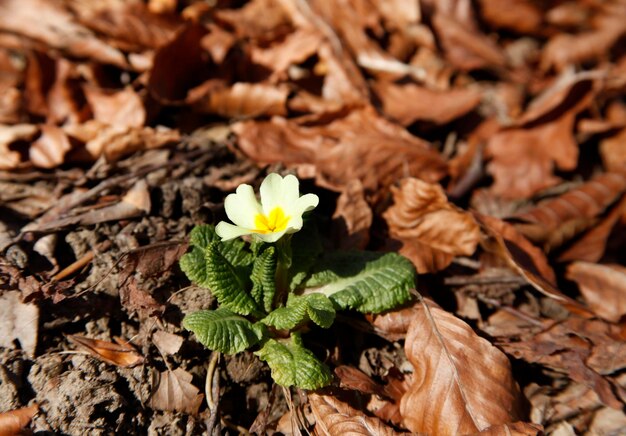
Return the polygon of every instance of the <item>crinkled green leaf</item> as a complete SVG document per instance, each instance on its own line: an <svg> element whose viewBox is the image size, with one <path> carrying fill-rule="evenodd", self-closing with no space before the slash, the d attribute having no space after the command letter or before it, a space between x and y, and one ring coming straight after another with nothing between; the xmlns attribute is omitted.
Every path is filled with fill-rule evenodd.
<svg viewBox="0 0 626 436"><path fill-rule="evenodd" d="M255 260L253 266L252 273L250 277L253 284L251 294L258 305L262 307L266 312L270 312L272 308L273 299L276 292L276 274L277 260L275 247L269 245Z"/></svg>
<svg viewBox="0 0 626 436"><path fill-rule="evenodd" d="M310 220L306 220L302 230L292 235L291 241L292 259L289 271L290 289L293 290L301 284L319 257L323 250L320 237L314 222Z"/></svg>
<svg viewBox="0 0 626 436"><path fill-rule="evenodd" d="M234 354L247 349L259 342L263 335L263 327L259 324L253 324L245 318L225 308L218 308L217 310L211 311L208 310L192 313L186 316L183 321L183 327L188 330L192 331L196 336L199 342L211 350L219 351L225 354Z"/></svg>
<svg viewBox="0 0 626 436"><path fill-rule="evenodd" d="M219 248L220 242L212 242L207 247L205 251L205 260L207 265L206 276L206 280L199 284L208 288L217 299L220 306L224 307L242 315L254 314L256 316L260 316L261 312L255 301L247 291L249 288L249 279L232 265L221 252Z"/></svg>
<svg viewBox="0 0 626 436"><path fill-rule="evenodd" d="M338 307L342 309L354 309L364 313L378 313L395 307L411 299L410 289L415 286L415 269L409 260L396 253L358 252L336 252L324 256L316 266L311 276L303 285L307 288L304 293L318 292L325 295Z"/></svg>
<svg viewBox="0 0 626 436"><path fill-rule="evenodd" d="M318 293L313 293L301 296L290 295L286 307L276 309L260 321L277 329L292 330L297 326L307 323L309 320L322 327L327 328L331 326L335 317L335 310L333 304L329 298L322 294Z"/></svg>
<svg viewBox="0 0 626 436"><path fill-rule="evenodd" d="M287 387L292 386L296 386L300 388L312 390L326 386L332 382L332 376L327 366L317 359L317 357L309 350L303 346L300 337L296 334L292 334L289 340L280 340L271 339L267 340L261 349L255 353L262 360L268 363L271 370L271 376L277 384Z"/></svg>
<svg viewBox="0 0 626 436"><path fill-rule="evenodd" d="M253 254L247 249L244 241L240 238L236 238L222 242L220 237L216 234L214 225L198 225L191 231L189 236L191 245L198 248L205 250L213 243L217 242L221 243L218 246L221 253L233 266L237 267L250 265L254 259Z"/></svg>
<svg viewBox="0 0 626 436"><path fill-rule="evenodd" d="M181 269L191 281L201 286L207 286L206 283L208 279L207 274L208 274L207 263L205 259L205 251L202 249L194 246L191 251L182 256L179 262Z"/></svg>

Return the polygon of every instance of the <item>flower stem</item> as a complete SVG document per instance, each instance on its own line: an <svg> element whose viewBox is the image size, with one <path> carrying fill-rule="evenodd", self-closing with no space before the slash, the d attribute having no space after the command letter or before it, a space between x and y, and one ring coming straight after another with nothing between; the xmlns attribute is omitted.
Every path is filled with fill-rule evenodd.
<svg viewBox="0 0 626 436"><path fill-rule="evenodd" d="M276 242L277 256L276 281L276 292L274 300L274 307L280 307L285 305L289 290L289 269L291 266L292 260L291 239L291 235L287 235Z"/></svg>

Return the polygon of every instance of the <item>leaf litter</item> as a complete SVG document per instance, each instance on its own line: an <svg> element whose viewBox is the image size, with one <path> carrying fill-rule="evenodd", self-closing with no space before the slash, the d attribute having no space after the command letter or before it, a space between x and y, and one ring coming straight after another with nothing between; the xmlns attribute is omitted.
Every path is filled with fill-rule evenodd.
<svg viewBox="0 0 626 436"><path fill-rule="evenodd" d="M84 3L62 0L11 0L0 5L0 291L3 302L0 385L0 412L22 428L71 434L97 433L200 434L208 430L333 434L400 434L408 431L431 434L614 434L625 427L624 332L625 124L626 9L620 0L555 2L468 0L398 2L251 0L237 3L166 0ZM223 198L241 183L259 184L266 172L294 172L323 199L316 221L326 247L396 251L408 256L418 271L417 291L426 298L421 303L374 317L351 314L327 334L314 330L315 352L338 370L334 387L315 393L276 392L255 355L225 356L207 384L209 355L180 328L185 314L212 307L213 297L188 283L178 266L191 227L224 219ZM79 338L96 358L73 354L72 338ZM202 387L206 382L212 405L204 406ZM127 338L133 348L112 342L115 337Z"/></svg>

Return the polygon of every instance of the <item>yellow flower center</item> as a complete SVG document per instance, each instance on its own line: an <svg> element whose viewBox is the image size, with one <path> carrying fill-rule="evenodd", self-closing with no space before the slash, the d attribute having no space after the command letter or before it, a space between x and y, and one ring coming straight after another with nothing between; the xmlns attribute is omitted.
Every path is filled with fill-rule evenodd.
<svg viewBox="0 0 626 436"><path fill-rule="evenodd" d="M286 215L281 207L276 207L270 211L269 216L262 214L257 214L255 218L255 223L256 231L263 234L280 232L286 228L291 217Z"/></svg>

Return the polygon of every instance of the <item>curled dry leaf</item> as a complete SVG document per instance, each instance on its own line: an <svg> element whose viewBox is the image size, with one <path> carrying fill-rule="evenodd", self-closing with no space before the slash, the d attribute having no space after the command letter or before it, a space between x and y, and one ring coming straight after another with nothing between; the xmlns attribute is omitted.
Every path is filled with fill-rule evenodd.
<svg viewBox="0 0 626 436"><path fill-rule="evenodd" d="M450 203L440 185L428 183L415 178L407 178L402 180L399 187L391 187L395 203L383 215L388 224L390 237L402 243L401 253L408 257L416 266L418 273L435 272L449 265L455 256L473 254L480 239L480 229L471 214L463 211Z"/></svg>
<svg viewBox="0 0 626 436"><path fill-rule="evenodd" d="M144 359L131 344L120 338L115 338L117 343L89 338L77 335L67 335L68 340L89 353L90 355L103 361L121 367L131 367L143 363Z"/></svg>
<svg viewBox="0 0 626 436"><path fill-rule="evenodd" d="M494 177L494 183L491 188L493 192L507 198L527 198L541 190L557 184L559 180L553 173L554 167L563 170L574 170L578 161L578 145L574 136L574 127L576 115L590 104L595 93L594 86L600 74L596 72L587 72L574 75L564 75L549 89L532 102L515 127L504 129L491 137L486 148L487 156L492 158L486 169Z"/></svg>
<svg viewBox="0 0 626 436"><path fill-rule="evenodd" d="M605 251L608 240L614 228L626 211L626 196L623 196L621 200L614 206L604 219L586 233L579 239L572 244L563 252L559 256L559 261L571 261L576 260L592 262L596 262L601 259Z"/></svg>
<svg viewBox="0 0 626 436"><path fill-rule="evenodd" d="M615 173L606 173L595 176L592 180L553 199L548 200L529 210L513 217L517 223L515 227L523 234L534 242L543 243L547 250L560 245L582 230L593 224L595 218L604 212L626 189L626 175Z"/></svg>
<svg viewBox="0 0 626 436"><path fill-rule="evenodd" d="M380 117L372 107L362 109L356 109L326 124L301 126L292 121L277 117L268 122L248 121L236 124L232 130L238 135L238 144L245 154L257 163L264 164L281 162L287 165L298 165L309 164L308 169L314 168L318 184L340 192L353 180L359 180L368 194L383 195L384 189L403 176L414 176L434 183L446 174L446 164L442 157L424 141L412 135L403 128Z"/></svg>
<svg viewBox="0 0 626 436"><path fill-rule="evenodd" d="M157 410L182 412L195 415L201 405L204 398L203 394L199 393L199 389L191 383L193 375L181 368L178 368L173 371L166 370L160 373L155 389L148 403L150 407Z"/></svg>
<svg viewBox="0 0 626 436"><path fill-rule="evenodd" d="M70 141L66 133L61 128L54 125L45 124L40 126L41 132L41 136L30 146L29 153L31 162L36 166L44 168L53 168L63 163L66 155L72 148Z"/></svg>
<svg viewBox="0 0 626 436"><path fill-rule="evenodd" d="M603 57L626 31L626 8L622 6L621 10L614 14L598 17L594 20L596 28L590 31L574 35L566 33L559 33L548 42L542 52L541 66L544 71L553 67L558 70L563 70L567 65L578 64Z"/></svg>
<svg viewBox="0 0 626 436"><path fill-rule="evenodd" d="M341 401L334 396L309 393L308 396L311 407L316 420L315 429L315 434L322 436L349 435L393 436L401 434L397 432L377 418L368 416L348 404Z"/></svg>
<svg viewBox="0 0 626 436"><path fill-rule="evenodd" d="M378 395L383 397L387 397L383 387L377 383L370 377L358 369L347 365L341 365L336 367L334 371L335 375L339 378L340 385L341 387L358 391L362 393L369 394Z"/></svg>
<svg viewBox="0 0 626 436"><path fill-rule="evenodd" d="M146 111L141 98L132 88L128 87L122 90L110 91L106 91L93 86L84 86L83 89L88 102L92 109L95 120L104 124L119 127L142 127L146 120Z"/></svg>
<svg viewBox="0 0 626 436"><path fill-rule="evenodd" d="M371 209L365 199L363 188L361 184L357 179L348 183L344 191L338 197L335 211L333 215L333 232L336 236L337 246L342 249L365 249L369 241L369 233L373 218L373 214Z"/></svg>
<svg viewBox="0 0 626 436"><path fill-rule="evenodd" d="M504 54L500 48L485 35L480 32L477 27L472 28L457 18L445 12L437 11L433 18L433 26L440 43L444 49L447 57L451 63L463 70L468 71L480 68L491 67L502 67L506 65L506 59Z"/></svg>
<svg viewBox="0 0 626 436"><path fill-rule="evenodd" d="M260 83L255 84L238 82L231 87L212 90L206 95L194 104L194 108L200 112L215 114L225 117L232 117L236 118L249 117L255 117L261 115L265 115L269 116L286 114L286 103L290 90L286 87Z"/></svg>
<svg viewBox="0 0 626 436"><path fill-rule="evenodd" d="M71 13L66 10L62 2L52 2L44 0L5 0L0 3L0 29L42 42L49 46L68 53L76 57L86 57L107 64L111 64L124 68L127 64L123 53L107 44L97 37L87 28L79 24Z"/></svg>
<svg viewBox="0 0 626 436"><path fill-rule="evenodd" d="M401 85L379 80L373 87L382 103L384 112L393 119L397 120L402 125L407 126L416 121L426 121L438 124L445 124L473 110L481 102L481 93L476 89L470 87L456 88L445 91L435 91L412 83Z"/></svg>
<svg viewBox="0 0 626 436"><path fill-rule="evenodd" d="M537 247L533 245L511 225L496 218L473 213L486 235L481 242L482 247L486 250L495 254L506 261L511 268L525 278L536 290L553 299L572 312L587 317L595 316L585 306L564 294L556 288L556 277L543 252Z"/></svg>
<svg viewBox="0 0 626 436"><path fill-rule="evenodd" d="M12 436L21 434L24 429L29 423L33 417L37 414L39 407L37 404L33 404L33 405L26 407L5 412L0 414L0 436Z"/></svg>
<svg viewBox="0 0 626 436"><path fill-rule="evenodd" d="M487 23L498 28L506 29L521 33L534 33L538 31L543 20L543 14L542 10L529 0L514 0L504 3L498 0L479 0L480 11L483 18Z"/></svg>
<svg viewBox="0 0 626 436"><path fill-rule="evenodd" d="M566 374L573 380L587 386L593 390L604 404L612 408L621 409L624 405L616 396L614 383L608 378L603 376L622 370L626 365L626 347L623 346L624 338L619 326L609 324L600 320L593 320L571 317L562 322L552 324L542 332L530 334L520 338L518 331L515 340L499 339L498 344L504 351L519 359L543 365Z"/></svg>
<svg viewBox="0 0 626 436"><path fill-rule="evenodd" d="M612 322L618 322L623 315L626 314L626 268L618 265L604 265L586 262L575 262L568 266L566 276L568 279L576 282L585 300L592 310L601 317Z"/></svg>
<svg viewBox="0 0 626 436"><path fill-rule="evenodd" d="M17 141L28 140L35 136L39 130L37 126L29 124L6 125L0 124L0 170L6 170L15 168L20 164L21 160L20 153L9 148L11 144Z"/></svg>
<svg viewBox="0 0 626 436"><path fill-rule="evenodd" d="M422 302L415 310L405 341L405 352L414 369L413 384L401 400L400 408L406 426L413 432L430 434L451 435L474 433L499 425L520 421L524 418L522 410L522 397L518 387L512 376L509 360L501 351L479 336L464 322L453 315L433 305Z"/></svg>

